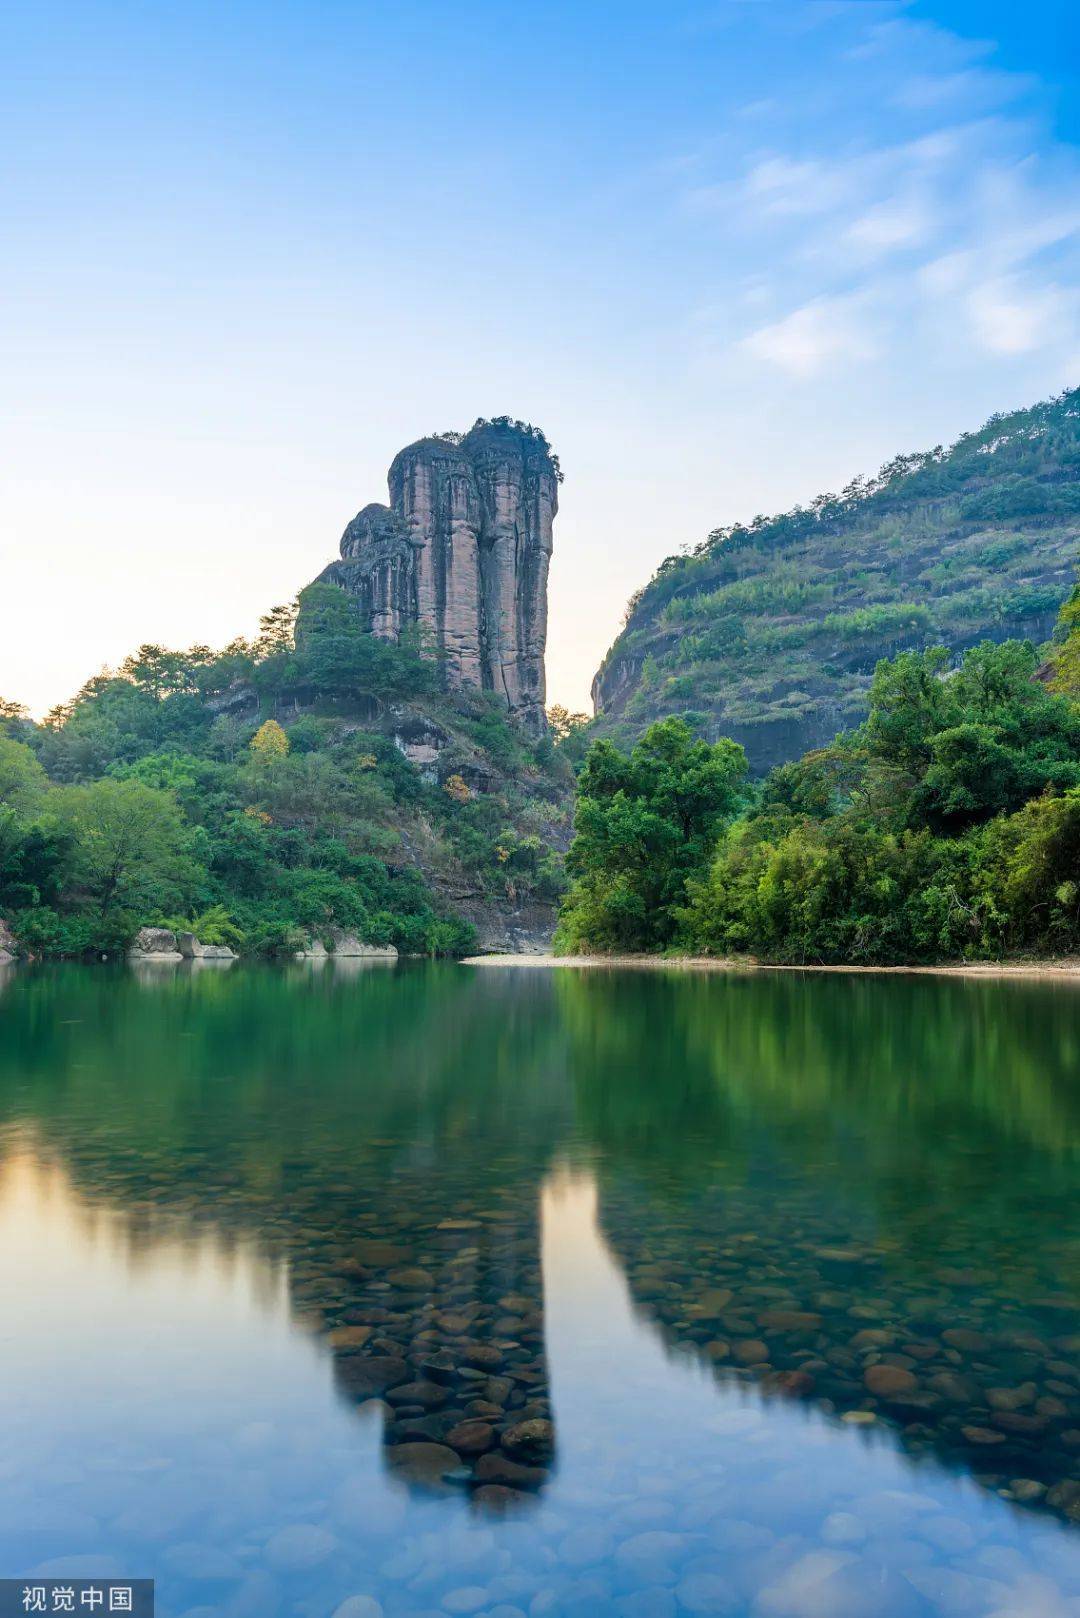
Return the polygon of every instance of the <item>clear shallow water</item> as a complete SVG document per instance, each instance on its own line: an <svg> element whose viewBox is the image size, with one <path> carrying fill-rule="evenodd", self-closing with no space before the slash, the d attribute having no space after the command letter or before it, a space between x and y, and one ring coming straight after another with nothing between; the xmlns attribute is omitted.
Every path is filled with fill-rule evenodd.
<svg viewBox="0 0 1080 1618"><path fill-rule="evenodd" d="M162 1614L328 1614L356 1595L392 1614L751 1615L757 1618L1080 1615L1080 1175L1080 999L1069 985L924 979L481 971L451 966L347 969L321 970L20 970L0 979L0 1572L155 1576ZM374 1618L379 1608L356 1601L346 1618Z"/></svg>

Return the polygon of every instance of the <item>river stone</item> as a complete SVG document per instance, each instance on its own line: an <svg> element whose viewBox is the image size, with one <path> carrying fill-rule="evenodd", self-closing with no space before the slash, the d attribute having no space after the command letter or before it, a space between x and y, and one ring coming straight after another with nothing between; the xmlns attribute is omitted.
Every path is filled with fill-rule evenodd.
<svg viewBox="0 0 1080 1618"><path fill-rule="evenodd" d="M815 1331L822 1325L822 1318L820 1314L790 1309L771 1309L758 1315L757 1322L760 1327L769 1332Z"/></svg>
<svg viewBox="0 0 1080 1618"><path fill-rule="evenodd" d="M456 1452L441 1443L417 1441L388 1446L385 1452L387 1464L396 1475L408 1482L428 1487L444 1486L447 1476L460 1466L460 1460Z"/></svg>
<svg viewBox="0 0 1080 1618"><path fill-rule="evenodd" d="M807 1553L782 1571L774 1583L761 1590L756 1604L761 1612L781 1618L832 1618L825 1590L828 1581L844 1568L853 1564L856 1559L848 1552L818 1549Z"/></svg>
<svg viewBox="0 0 1080 1618"><path fill-rule="evenodd" d="M446 1442L460 1454L480 1454L490 1449L494 1445L495 1436L493 1427L487 1422L476 1420L466 1420L456 1424L445 1434Z"/></svg>
<svg viewBox="0 0 1080 1618"><path fill-rule="evenodd" d="M982 1446L991 1446L1006 1442L1005 1434L977 1425L966 1425L961 1428L962 1436L970 1443Z"/></svg>
<svg viewBox="0 0 1080 1618"><path fill-rule="evenodd" d="M560 1592L546 1585L533 1597L528 1610L530 1618L557 1618L560 1602Z"/></svg>
<svg viewBox="0 0 1080 1618"><path fill-rule="evenodd" d="M958 1556L969 1551L974 1547L977 1537L969 1523L960 1518L944 1515L920 1520L917 1530L921 1538L950 1557Z"/></svg>
<svg viewBox="0 0 1080 1618"><path fill-rule="evenodd" d="M469 1615L477 1612L488 1603L488 1592L484 1586L462 1586L447 1593L442 1599L442 1606L448 1612L455 1615Z"/></svg>
<svg viewBox="0 0 1080 1618"><path fill-rule="evenodd" d="M408 1290L428 1290L434 1285L434 1278L430 1272L417 1267L405 1267L389 1271L386 1277L387 1281L396 1286Z"/></svg>
<svg viewBox="0 0 1080 1618"><path fill-rule="evenodd" d="M545 1419L529 1419L505 1429L501 1437L502 1446L512 1458L528 1463L540 1463L550 1459L554 1451L554 1428L552 1423Z"/></svg>
<svg viewBox="0 0 1080 1618"><path fill-rule="evenodd" d="M1080 1519L1080 1481L1069 1479L1056 1484L1047 1491L1046 1498L1048 1505L1076 1519Z"/></svg>
<svg viewBox="0 0 1080 1618"><path fill-rule="evenodd" d="M434 1412L421 1415L406 1416L392 1422L390 1441L397 1443L415 1440L442 1444L448 1441L449 1432L458 1422L458 1413L448 1412Z"/></svg>
<svg viewBox="0 0 1080 1618"><path fill-rule="evenodd" d="M416 1367L420 1374L420 1378L449 1386L457 1379L457 1366L456 1357L447 1349L440 1349L436 1353L425 1355L416 1362Z"/></svg>
<svg viewBox="0 0 1080 1618"><path fill-rule="evenodd" d="M478 1488L472 1493L471 1500L474 1507L500 1515L512 1512L532 1503L530 1496L517 1489L496 1483L487 1483Z"/></svg>
<svg viewBox="0 0 1080 1618"><path fill-rule="evenodd" d="M384 1618L384 1609L376 1599L366 1594L357 1594L347 1598L335 1609L332 1618Z"/></svg>
<svg viewBox="0 0 1080 1618"><path fill-rule="evenodd" d="M559 1561L569 1567L584 1567L603 1561L610 1555L614 1543L612 1534L604 1527L591 1525L574 1530L561 1541L558 1548Z"/></svg>
<svg viewBox="0 0 1080 1618"><path fill-rule="evenodd" d="M463 1346L463 1352L462 1356L466 1363L476 1367L492 1370L501 1365L505 1356L503 1352L491 1345L478 1343L471 1343Z"/></svg>
<svg viewBox="0 0 1080 1618"><path fill-rule="evenodd" d="M876 1328L866 1328L858 1332L850 1339L849 1347L857 1351L865 1349L876 1349L889 1347L895 1340L895 1333L887 1330Z"/></svg>
<svg viewBox="0 0 1080 1618"><path fill-rule="evenodd" d="M401 1245L376 1239L361 1238L353 1242L353 1256L363 1264L378 1268L388 1268L405 1263L411 1256L410 1249Z"/></svg>
<svg viewBox="0 0 1080 1618"><path fill-rule="evenodd" d="M656 1585L621 1597L615 1605L620 1618L676 1618L676 1601L670 1590Z"/></svg>
<svg viewBox="0 0 1080 1618"><path fill-rule="evenodd" d="M270 1538L265 1549L265 1558L273 1570L280 1572L300 1571L315 1567L328 1558L338 1544L335 1538L328 1530L314 1524L293 1524L281 1529Z"/></svg>
<svg viewBox="0 0 1080 1618"><path fill-rule="evenodd" d="M970 1615L989 1613L1001 1618L1008 1614L1010 1618L1036 1618L1030 1607L1013 1607L1010 1615L1008 1605L1003 1608L1003 1600L1009 1593L1002 1582L942 1567L912 1568L908 1575L909 1582L931 1603L931 1612L953 1618L966 1618Z"/></svg>
<svg viewBox="0 0 1080 1618"><path fill-rule="evenodd" d="M1027 1502L1039 1499L1047 1492L1046 1485L1036 1480L1024 1478L1016 1478L1009 1481L1009 1489L1014 1498L1023 1502Z"/></svg>
<svg viewBox="0 0 1080 1618"><path fill-rule="evenodd" d="M790 1398L804 1397L814 1390L815 1382L814 1376L804 1369L793 1369L772 1373L764 1381L763 1386L774 1392Z"/></svg>
<svg viewBox="0 0 1080 1618"><path fill-rule="evenodd" d="M246 1570L234 1557L218 1547L192 1541L176 1544L165 1551L164 1558L173 1574L178 1577L195 1581L234 1581L242 1578Z"/></svg>
<svg viewBox="0 0 1080 1618"><path fill-rule="evenodd" d="M875 1364L865 1370L863 1380L868 1390L876 1396L887 1397L916 1391L918 1387L918 1380L910 1371L889 1364Z"/></svg>
<svg viewBox="0 0 1080 1618"><path fill-rule="evenodd" d="M826 1544L838 1546L843 1545L858 1545L866 1539L866 1527L854 1514L847 1512L834 1512L827 1517L822 1526L821 1536Z"/></svg>
<svg viewBox="0 0 1080 1618"><path fill-rule="evenodd" d="M480 1457L476 1464L475 1475L478 1481L486 1483L498 1483L521 1488L538 1488L548 1480L549 1472L543 1468L521 1464L498 1452L488 1452Z"/></svg>
<svg viewBox="0 0 1080 1618"><path fill-rule="evenodd" d="M1007 1433L1031 1436L1039 1436L1046 1432L1050 1424L1049 1418L1045 1416L1027 1414L1015 1411L996 1411L991 1418L993 1425Z"/></svg>
<svg viewBox="0 0 1080 1618"><path fill-rule="evenodd" d="M985 1397L977 1382L972 1378L953 1370L942 1370L931 1375L927 1380L927 1387L932 1391L939 1394L949 1402L960 1405L985 1405Z"/></svg>
<svg viewBox="0 0 1080 1618"><path fill-rule="evenodd" d="M965 1328L949 1328L942 1332L942 1342L962 1353L978 1353L987 1351L990 1346L989 1338L977 1331Z"/></svg>
<svg viewBox="0 0 1080 1618"><path fill-rule="evenodd" d="M1036 1383L1028 1382L1014 1388L1000 1387L989 1388L986 1392L986 1399L991 1407L997 1411L1012 1412L1034 1403L1037 1395Z"/></svg>
<svg viewBox="0 0 1080 1618"><path fill-rule="evenodd" d="M403 1381L408 1372L406 1360L393 1356L378 1356L366 1357L354 1354L343 1356L335 1362L335 1374L349 1391L358 1396L383 1394Z"/></svg>
<svg viewBox="0 0 1080 1618"><path fill-rule="evenodd" d="M502 1406L496 1405L486 1399L471 1399L465 1406L466 1415L470 1418L488 1422L500 1421L505 1416L505 1410Z"/></svg>
<svg viewBox="0 0 1080 1618"><path fill-rule="evenodd" d="M617 1547L614 1557L615 1565L622 1574L632 1578L637 1582L659 1584L674 1584L677 1578L672 1565L673 1560L684 1554L688 1542L686 1535L660 1530L649 1530L630 1537Z"/></svg>
<svg viewBox="0 0 1080 1618"><path fill-rule="evenodd" d="M393 1386L386 1394L387 1401L394 1405L415 1405L428 1409L432 1409L446 1402L449 1396L448 1389L440 1384L424 1379Z"/></svg>
<svg viewBox="0 0 1080 1618"><path fill-rule="evenodd" d="M328 1335L328 1341L335 1349L348 1349L359 1348L366 1344L373 1334L374 1329L371 1325L363 1326L354 1325L334 1328Z"/></svg>
<svg viewBox="0 0 1080 1618"><path fill-rule="evenodd" d="M690 1306L691 1312L698 1319L714 1319L727 1309L733 1298L733 1290L726 1288L704 1289Z"/></svg>
<svg viewBox="0 0 1080 1618"><path fill-rule="evenodd" d="M696 1572L687 1574L676 1587L675 1595L681 1608L696 1617L706 1618L734 1611L738 1605L730 1575L718 1573Z"/></svg>

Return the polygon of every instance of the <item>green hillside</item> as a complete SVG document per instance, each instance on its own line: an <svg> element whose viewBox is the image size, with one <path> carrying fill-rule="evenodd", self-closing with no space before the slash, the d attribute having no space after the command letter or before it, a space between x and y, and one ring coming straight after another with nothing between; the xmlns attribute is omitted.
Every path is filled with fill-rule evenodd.
<svg viewBox="0 0 1080 1618"><path fill-rule="evenodd" d="M340 589L317 583L301 593L299 619L292 607L274 609L255 642L236 641L219 653L201 645L180 652L145 644L116 671L102 673L37 726L13 703L0 701L0 952L9 928L18 947L35 954L76 956L122 951L145 924L192 931L205 943L231 945L243 953L288 954L339 929L407 953L459 954L475 947L535 948L547 940L561 887L572 773L548 736L533 741L488 692L440 690L437 666L408 639L394 645L365 632Z"/></svg>
<svg viewBox="0 0 1080 1618"><path fill-rule="evenodd" d="M727 735L744 744L755 774L825 742L864 719L875 664L903 650L946 644L954 654L985 639L1045 641L1075 576L1080 542L1080 388L1026 410L997 416L947 449L896 457L877 474L780 516L715 530L696 550L668 558L630 604L625 626L593 682L599 732L627 745L658 718L681 713L709 740Z"/></svg>

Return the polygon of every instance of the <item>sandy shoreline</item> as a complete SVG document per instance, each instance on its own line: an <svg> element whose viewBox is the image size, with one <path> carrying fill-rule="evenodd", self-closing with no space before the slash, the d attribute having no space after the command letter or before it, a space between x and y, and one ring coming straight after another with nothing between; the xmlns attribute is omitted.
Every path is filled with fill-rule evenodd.
<svg viewBox="0 0 1080 1618"><path fill-rule="evenodd" d="M1032 962L985 962L927 966L911 965L889 966L819 965L775 965L745 960L704 957L688 957L576 955L571 956L490 954L463 958L460 964L470 966L537 969L586 968L701 971L708 972L805 972L859 975L928 975L976 978L1016 977L1025 978L1058 978L1080 982L1080 960Z"/></svg>

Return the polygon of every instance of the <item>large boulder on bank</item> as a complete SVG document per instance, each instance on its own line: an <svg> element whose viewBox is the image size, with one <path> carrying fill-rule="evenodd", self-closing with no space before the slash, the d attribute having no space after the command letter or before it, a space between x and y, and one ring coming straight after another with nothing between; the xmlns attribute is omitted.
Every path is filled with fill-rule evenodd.
<svg viewBox="0 0 1080 1618"><path fill-rule="evenodd" d="M179 962L183 957L178 947L176 935L171 929L153 927L143 927L138 932L128 952L128 959L134 961Z"/></svg>
<svg viewBox="0 0 1080 1618"><path fill-rule="evenodd" d="M227 945L202 944L192 932L180 932L177 936L177 944L182 958L190 960L235 960L237 957L234 951Z"/></svg>
<svg viewBox="0 0 1080 1618"><path fill-rule="evenodd" d="M302 949L296 952L296 959L354 958L396 959L399 953L393 945L380 946L363 942L353 934L340 929L331 928L323 935L309 938Z"/></svg>
<svg viewBox="0 0 1080 1618"><path fill-rule="evenodd" d="M350 933L333 934L331 941L334 955L344 957L397 958L398 950L392 945L380 946L364 942Z"/></svg>
<svg viewBox="0 0 1080 1618"><path fill-rule="evenodd" d="M0 916L0 966L7 964L15 959L17 951L16 941L6 921Z"/></svg>

